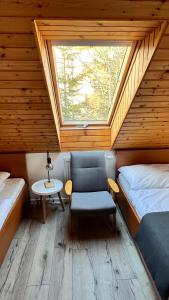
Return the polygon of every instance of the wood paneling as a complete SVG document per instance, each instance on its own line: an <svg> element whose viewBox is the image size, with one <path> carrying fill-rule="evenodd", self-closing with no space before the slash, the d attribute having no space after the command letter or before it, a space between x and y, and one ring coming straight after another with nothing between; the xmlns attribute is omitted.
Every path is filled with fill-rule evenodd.
<svg viewBox="0 0 169 300"><path fill-rule="evenodd" d="M42 74L42 68L41 64L39 60L37 61L24 61L20 60L16 61L17 60L13 61L6 60L2 61L1 59L0 66L0 70L3 71L24 71L28 73L30 71L37 72L35 71L40 71Z"/></svg>
<svg viewBox="0 0 169 300"><path fill-rule="evenodd" d="M32 61L36 60L35 61L39 59L38 52L36 48L14 48L16 47L7 48L3 46L3 47L0 48L0 59L3 60L19 60Z"/></svg>
<svg viewBox="0 0 169 300"><path fill-rule="evenodd" d="M169 150L167 149L155 149L149 150L151 149L139 150L132 149L130 150L117 150L116 153L117 160L116 161L116 165L117 171L120 167L125 166L137 164L168 164L169 162Z"/></svg>
<svg viewBox="0 0 169 300"><path fill-rule="evenodd" d="M42 66L39 60L39 56L33 32L32 18L17 18L13 17L9 18L0 16L0 148L0 152L11 152L16 151L35 152L39 152L48 150L55 151L59 150L58 139L54 123L47 90L44 80L44 76L42 72Z"/></svg>
<svg viewBox="0 0 169 300"><path fill-rule="evenodd" d="M128 77L126 78L126 82L124 86L121 94L119 98L119 103L116 108L116 110L113 117L111 134L112 142L112 146L115 141L121 127L127 114L127 119L131 120L134 118L138 120L139 116L142 118L142 120L145 116L145 114L137 116L136 111L139 114L140 108L138 112L137 107L134 113L135 114L131 114L129 109L134 98L141 83L141 89L145 88L146 92L150 92L152 89L156 88L160 89L166 87L166 81L163 81L163 84L159 85L159 82L155 80L150 81L142 81L144 75L150 62L153 55L156 49L160 39L167 24L163 23L159 28L157 28L148 35L145 38L138 47L138 50L134 57L133 62L128 73ZM156 118L162 116L151 112L150 111L152 118ZM119 135L118 138L119 140Z"/></svg>
<svg viewBox="0 0 169 300"><path fill-rule="evenodd" d="M32 23L34 19L35 15L33 18L29 17L25 17L24 13L22 16L22 13L19 17L15 17L13 11L10 15L8 11L7 15L3 16L3 7L0 12L1 12L0 17L0 33L7 34L13 33L16 37L16 34L24 33L22 34L32 33ZM10 20L9 22L9 17L6 16L10 16ZM8 3L9 5L9 2Z"/></svg>
<svg viewBox="0 0 169 300"><path fill-rule="evenodd" d="M164 1L156 0L148 1L142 0L144 1L136 0L137 1L123 0L116 1L108 0L100 1L92 0L94 1L84 0L66 1L63 6L63 1L60 0L56 1L44 1L44 0L40 2L36 0L35 1L27 0L22 2L14 0L1 0L0 5L1 16L25 17L48 18L99 18L126 19L150 19L155 20L168 19L169 11L169 1Z"/></svg>
<svg viewBox="0 0 169 300"><path fill-rule="evenodd" d="M0 71L0 82L3 87L4 81L11 81L22 80L22 81L29 80L33 81L35 85L36 80L40 80L44 82L43 80L44 80L42 72L38 71L32 71L28 72L24 71L10 71L12 72L6 71ZM43 85L44 88L44 83Z"/></svg>
<svg viewBox="0 0 169 300"><path fill-rule="evenodd" d="M32 47L36 47L35 39L33 34L12 34L1 34L0 32L0 47L8 47L15 48Z"/></svg>
<svg viewBox="0 0 169 300"><path fill-rule="evenodd" d="M36 21L40 34L41 32L42 39L51 40L86 40L90 39L95 40L109 40L131 41L135 41L144 39L145 35L146 35L159 26L159 22L154 22L148 21L144 23L143 21L134 22L130 21L126 22L122 21L108 21L102 20L98 21L92 20L57 20L49 21L42 20Z"/></svg>
<svg viewBox="0 0 169 300"><path fill-rule="evenodd" d="M126 86L127 93L124 86L122 92L126 99L129 88L133 94L129 96L131 102L136 92L149 62L152 56L153 51L156 47L160 36L163 30L164 24L161 25L161 22L141 21L134 22L130 21L124 22L125 21L91 20L35 20L35 27L45 74L51 100L52 107L55 114L58 109L58 116L55 117L55 122L59 128L58 119L61 127L62 126L62 122L59 117L59 104L57 88L53 89L57 84L55 71L53 71L53 64L54 64L50 48L50 43L46 43L46 41L57 40L55 41L64 40L94 40L92 39L101 40L115 40L126 41L139 40L139 44L137 45L135 59L133 66L130 70L130 75L127 75ZM70 130L62 127L61 136L61 147L62 151L93 149L111 149L112 143L111 145L110 129L108 129L108 134L106 137L101 135L100 130L95 126L95 136L91 136L89 127L80 131L82 134L77 136L79 130L75 127ZM138 82L134 82L134 94L131 88L132 80L135 81L136 76L138 78ZM64 131L70 131L70 136L62 136ZM113 125L113 130L118 127L120 123ZM139 72L140 66L140 62L143 67L143 71ZM122 94L122 101L121 105L124 106L124 98ZM162 87L166 88L165 81ZM158 84L156 80L153 85ZM126 104L125 110L128 109ZM115 137L114 131L112 136ZM55 102L58 104L56 108ZM114 123L118 123L116 119ZM49 62L48 59L48 52L49 54ZM53 87L52 85L51 81L53 81ZM117 129L116 134L119 133Z"/></svg>
<svg viewBox="0 0 169 300"><path fill-rule="evenodd" d="M169 147L169 139L168 135L169 129L169 63L168 59L169 55L169 48L167 42L169 40L168 29L167 27L165 34L162 38L150 64L135 98L134 99L130 109L125 119L114 146L116 148L158 148Z"/></svg>
<svg viewBox="0 0 169 300"><path fill-rule="evenodd" d="M79 19L89 18L100 19L107 19L105 24L109 27L109 19L116 20L116 26L119 32L120 27L127 32L128 28L127 20L130 25L133 24L132 35L135 40L136 27L142 39L142 32L147 33L148 28L157 26L157 20L164 20L169 18L169 1L131 1L127 0L111 1L91 1L87 0L83 1L68 1L63 4L62 1L36 1L25 0L27 1L2 0L0 4L0 104L7 103L8 105L6 110L10 110L9 104L15 103L18 111L14 118L12 112L7 114L6 117L0 118L0 122L1 130L14 140L9 143L0 141L0 151L33 151L58 150L58 140L55 127L53 120L43 118L43 114L41 108L41 103L45 101L50 110L50 105L46 88L32 87L25 86L30 81L43 81L43 76L41 63L33 35L33 20L45 18L52 19L58 18ZM160 57L161 52L157 53L159 60L155 60L151 63L149 71L167 71L169 68L169 59L165 50L165 59ZM40 109L36 119L23 118L27 115L20 115L19 109L19 105L25 103L35 103L40 106L27 107L31 115L37 116L31 111ZM28 142L23 144L21 139L20 144L15 143L15 138L12 134L14 129L20 132L24 135L26 129L32 137L33 145ZM155 90L156 97L162 93L163 97L168 95L168 89L164 88L158 89L151 88L146 90L148 94ZM52 141L49 142L48 136L44 136L40 133L47 130L50 127L55 134ZM168 34L162 39L159 47L160 51L164 49L168 49ZM161 74L150 74L147 76L153 76L152 80L158 80L162 75L164 80L168 79L167 74ZM20 81L26 81L22 86L13 88L14 83L10 86L4 81L12 82ZM41 137L41 143L37 143L33 136L34 131L39 132L39 137ZM141 89L139 93L145 95L144 89ZM100 21L100 27L100 32L102 32L102 26ZM52 21L54 26L56 26L55 21ZM46 23L41 25L48 25L47 20ZM144 79L148 81L151 77ZM88 20L89 26L92 26ZM11 105L11 111L14 109ZM80 22L76 19L76 23ZM113 32L111 28L109 32ZM148 20L143 22L146 18ZM22 112L23 106L20 110ZM51 112L51 119L53 117Z"/></svg>
<svg viewBox="0 0 169 300"><path fill-rule="evenodd" d="M35 29L34 27L34 29L40 55L43 66L43 70L45 75L45 80L50 100L53 116L55 126L59 143L59 150L60 148L60 126L59 122L58 111L56 103L55 94L54 84L50 67L50 63L49 58L48 48L45 40L42 38L41 33L38 28L36 22L34 22Z"/></svg>
<svg viewBox="0 0 169 300"><path fill-rule="evenodd" d="M110 130L110 128L92 128L88 129L65 129L61 130L61 150L64 151L69 151L88 150L107 149L108 151L111 147Z"/></svg>

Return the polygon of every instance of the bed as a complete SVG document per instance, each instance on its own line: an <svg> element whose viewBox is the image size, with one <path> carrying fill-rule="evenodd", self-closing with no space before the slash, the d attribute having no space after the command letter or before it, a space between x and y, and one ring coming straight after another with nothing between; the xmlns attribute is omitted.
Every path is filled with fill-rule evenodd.
<svg viewBox="0 0 169 300"><path fill-rule="evenodd" d="M168 299L169 295L169 223L169 150L128 150L117 152L117 178L120 188L120 194L117 200L127 224L130 232L134 237L142 258L146 265L159 292L162 299ZM148 165L144 165L140 166L140 164L150 164Z"/></svg>
<svg viewBox="0 0 169 300"><path fill-rule="evenodd" d="M149 214L147 213L158 212L169 211L169 188L165 188L157 189L159 188L147 189L141 189L137 190L131 189L122 174L119 174L118 178L118 182L125 193L128 200L137 214L139 220L141 220L142 219L144 215Z"/></svg>
<svg viewBox="0 0 169 300"><path fill-rule="evenodd" d="M144 214L153 211L157 211L156 207L160 207L160 211L165 211L169 209L168 204L166 198L169 194L168 189L159 189L155 190L155 189L143 191L141 189L136 191L129 191L127 184L123 178L119 174L118 169L123 166L127 166L139 164L169 164L169 149L153 149L151 150L116 150L116 179L119 185L120 191L119 195L117 197L117 201L128 226L130 233L134 236L137 230L141 220ZM136 202L141 206L136 208L135 204L137 197L143 199L144 209L139 201ZM153 199L153 203L156 196L156 199L153 209L151 203L152 203L151 199Z"/></svg>
<svg viewBox="0 0 169 300"><path fill-rule="evenodd" d="M26 182L27 182L27 176L25 154L23 153L16 153L12 154L2 153L0 156L0 170L2 170L10 173L10 178L6 179L4 183L3 187L0 192L0 230L0 266L2 263L4 258L12 239L13 238L20 223L23 217L24 213L24 207L26 207L28 194Z"/></svg>

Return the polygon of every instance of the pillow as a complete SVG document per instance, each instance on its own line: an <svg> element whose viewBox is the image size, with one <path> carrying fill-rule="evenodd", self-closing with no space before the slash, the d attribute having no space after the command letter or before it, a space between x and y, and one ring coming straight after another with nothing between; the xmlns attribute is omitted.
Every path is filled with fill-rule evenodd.
<svg viewBox="0 0 169 300"><path fill-rule="evenodd" d="M6 179L9 178L10 174L11 173L5 172L0 172L0 187L2 183L3 184Z"/></svg>
<svg viewBox="0 0 169 300"><path fill-rule="evenodd" d="M135 190L139 189L143 189L164 188L169 188L169 164L151 164L149 165L136 165L126 166L119 168L120 173L123 174L123 175L128 182L130 186L131 189L135 189Z"/></svg>
<svg viewBox="0 0 169 300"><path fill-rule="evenodd" d="M125 176L121 173L120 173L118 177L120 182L120 184L121 182L123 187L124 185L125 190L127 190L131 189L130 185L128 181Z"/></svg>

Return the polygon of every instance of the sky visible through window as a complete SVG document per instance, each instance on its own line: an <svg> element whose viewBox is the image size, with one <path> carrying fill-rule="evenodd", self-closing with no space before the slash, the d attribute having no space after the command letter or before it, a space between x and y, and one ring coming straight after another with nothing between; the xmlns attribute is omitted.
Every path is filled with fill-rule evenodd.
<svg viewBox="0 0 169 300"><path fill-rule="evenodd" d="M72 123L77 121L82 123L103 122L107 121L109 113L114 101L114 96L125 57L128 47L127 45L118 46L54 46L54 57L56 64L57 77L61 110L63 123L67 122Z"/></svg>

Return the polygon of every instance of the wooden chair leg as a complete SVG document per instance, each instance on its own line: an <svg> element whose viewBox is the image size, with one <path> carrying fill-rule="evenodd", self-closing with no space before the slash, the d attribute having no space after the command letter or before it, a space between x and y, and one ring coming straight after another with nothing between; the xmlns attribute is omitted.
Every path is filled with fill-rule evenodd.
<svg viewBox="0 0 169 300"><path fill-rule="evenodd" d="M58 195L60 203L62 207L62 210L65 211L64 205L62 200L60 192L58 192Z"/></svg>

